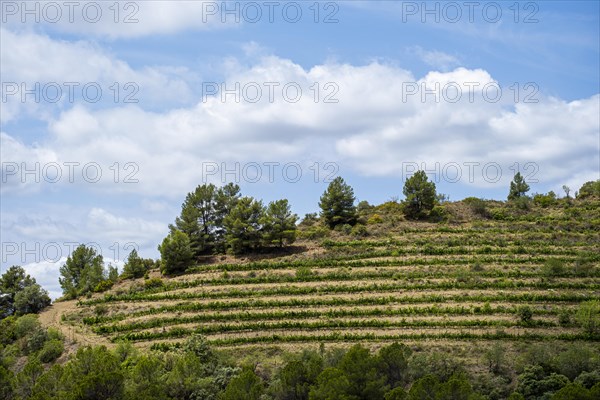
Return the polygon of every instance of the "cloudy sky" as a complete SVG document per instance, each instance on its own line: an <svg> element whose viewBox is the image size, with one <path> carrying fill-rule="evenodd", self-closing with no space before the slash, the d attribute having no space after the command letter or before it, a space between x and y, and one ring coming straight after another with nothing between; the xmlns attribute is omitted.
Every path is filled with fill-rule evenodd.
<svg viewBox="0 0 600 400"><path fill-rule="evenodd" d="M535 192L560 191L564 183L577 190L583 182L600 178L599 2L494 2L348 1L331 2L171 1L70 2L2 1L1 6L1 214L2 270L13 264L22 265L55 296L59 295L58 268L78 242L96 246L106 260L119 265L134 246L145 257L158 257L156 247L179 211L185 194L201 183L239 182L243 193L269 201L287 197L298 215L318 211L318 198L333 177L340 175L355 188L357 199L377 203L402 195L403 180L417 169L425 169L443 193L455 201L468 196L504 199L514 172L521 171Z"/></svg>

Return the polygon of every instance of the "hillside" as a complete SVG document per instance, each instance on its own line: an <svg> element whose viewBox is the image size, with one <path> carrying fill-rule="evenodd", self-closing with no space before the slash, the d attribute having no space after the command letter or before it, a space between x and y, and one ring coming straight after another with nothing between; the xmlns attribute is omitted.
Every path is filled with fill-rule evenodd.
<svg viewBox="0 0 600 400"><path fill-rule="evenodd" d="M360 218L366 225L366 231L328 231L315 222L300 223L300 240L286 252L245 257L219 256L190 267L186 274L166 279L153 269L149 279L124 280L106 292L75 301L57 303L40 316L42 323L59 327L66 336L84 344L105 344L110 346L120 341L128 341L141 348L172 350L193 333L201 333L215 347L234 352L238 358L249 357L259 363L276 363L282 351L324 345L346 347L356 342L375 348L396 340L422 350L443 349L458 356L474 369L480 368L482 351L501 340L514 354L536 342L552 341L559 347L574 341L598 342L600 338L585 331L574 319L582 302L600 297L600 200L563 200L545 208L534 204L523 208L501 202L466 201L443 204L436 209L438 222L406 221L395 202L360 208Z"/></svg>

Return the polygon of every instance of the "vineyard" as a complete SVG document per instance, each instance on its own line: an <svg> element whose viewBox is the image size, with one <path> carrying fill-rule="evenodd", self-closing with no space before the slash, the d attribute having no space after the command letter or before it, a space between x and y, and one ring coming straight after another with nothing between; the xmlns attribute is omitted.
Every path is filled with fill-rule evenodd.
<svg viewBox="0 0 600 400"><path fill-rule="evenodd" d="M80 299L75 310L62 315L63 324L77 326L112 343L128 341L139 347L168 351L177 347L193 333L202 334L215 346L219 348L327 344L413 342L453 344L468 341L599 341L598 336L583 329L575 319L581 303L600 298L600 205L595 201L572 206L563 206L512 215L504 207L496 211L505 218L450 218L442 223L394 221L381 210L382 222L368 225L367 235L361 238L335 231L327 237L296 242L297 247L311 250L258 261L225 257L221 261L190 266L186 274L170 278L161 277L159 271L152 271L149 278L121 282L108 292Z"/></svg>

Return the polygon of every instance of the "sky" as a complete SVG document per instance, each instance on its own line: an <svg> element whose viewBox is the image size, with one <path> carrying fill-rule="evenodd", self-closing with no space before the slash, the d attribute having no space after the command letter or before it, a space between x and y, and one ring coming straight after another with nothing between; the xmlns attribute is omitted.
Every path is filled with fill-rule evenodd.
<svg viewBox="0 0 600 400"><path fill-rule="evenodd" d="M144 257L159 258L157 247L180 211L185 195L202 183L239 183L243 194L268 202L287 197L298 216L318 211L318 199L332 179L341 175L354 189L357 200L377 204L402 197L403 181L421 168L452 201L471 196L505 200L512 175L520 171L535 193L554 191L562 197L564 184L574 192L586 181L600 179L600 3L596 1L476 1L472 2L354 1L175 1L1 1L0 47L1 269L20 264L55 298L61 295L57 271L78 243L94 246L107 263L120 266L134 247Z"/></svg>

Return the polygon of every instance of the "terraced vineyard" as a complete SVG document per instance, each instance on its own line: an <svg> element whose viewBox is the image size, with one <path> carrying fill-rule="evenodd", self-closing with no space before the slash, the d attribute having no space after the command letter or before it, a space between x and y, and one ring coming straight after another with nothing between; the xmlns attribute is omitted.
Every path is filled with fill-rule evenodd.
<svg viewBox="0 0 600 400"><path fill-rule="evenodd" d="M295 343L412 341L426 339L428 343L473 340L539 341L553 339L562 341L599 340L576 325L574 317L581 302L600 298L600 208L597 202L580 208L576 220L566 218L568 208L552 210L545 218L530 222L527 214L509 221L479 220L445 224L399 222L385 232L358 239L342 235L316 242L299 243L315 250L268 261L206 264L192 267L186 275L168 279L139 280L129 287L122 284L110 292L80 301L76 312L64 316L65 320L80 324L113 342L127 340L141 347L168 350L175 347L192 333L201 333L218 347L276 345ZM519 316L524 308L532 311L532 320Z"/></svg>

